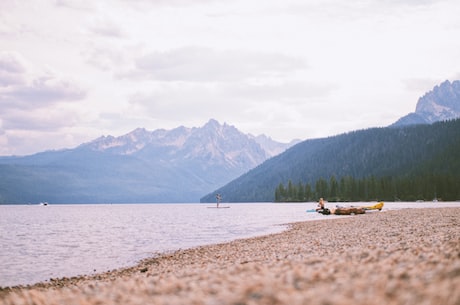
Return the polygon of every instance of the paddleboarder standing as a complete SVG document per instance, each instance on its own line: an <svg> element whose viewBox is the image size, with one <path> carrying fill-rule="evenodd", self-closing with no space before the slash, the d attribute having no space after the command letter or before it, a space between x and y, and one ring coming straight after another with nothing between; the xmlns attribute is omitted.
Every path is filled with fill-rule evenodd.
<svg viewBox="0 0 460 305"><path fill-rule="evenodd" d="M222 198L221 194L217 193L216 196L217 209L218 207L219 209L219 205L222 199Z"/></svg>

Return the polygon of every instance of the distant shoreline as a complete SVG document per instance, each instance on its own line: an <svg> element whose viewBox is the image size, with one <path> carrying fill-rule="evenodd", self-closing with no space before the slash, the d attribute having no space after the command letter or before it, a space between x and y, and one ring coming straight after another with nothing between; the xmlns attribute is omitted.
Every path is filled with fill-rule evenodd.
<svg viewBox="0 0 460 305"><path fill-rule="evenodd" d="M313 299L314 303L353 304L388 304L393 303L454 305L460 302L460 293L457 289L460 285L460 218L460 208L431 208L427 209L406 209L339 218L329 217L330 221L310 221L291 224L290 229L280 233L166 253L143 261L136 266L95 275L59 279L33 285L5 288L0 291L0 304L19 304L40 300L39 304L57 303L76 304L83 302L90 304L101 302L108 304L136 304L143 302L159 304L210 303L229 304L246 303L269 304L302 304Z"/></svg>

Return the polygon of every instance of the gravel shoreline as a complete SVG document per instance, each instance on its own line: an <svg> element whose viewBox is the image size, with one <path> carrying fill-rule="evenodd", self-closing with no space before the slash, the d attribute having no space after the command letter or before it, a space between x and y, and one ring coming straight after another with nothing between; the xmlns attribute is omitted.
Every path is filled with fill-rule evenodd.
<svg viewBox="0 0 460 305"><path fill-rule="evenodd" d="M327 220L301 222L292 224L289 230L276 234L178 251L142 261L139 265L96 275L57 279L33 285L4 288L0 290L0 304L151 304L362 304L427 304L460 305L460 215L460 208L437 208L433 209L409 209L371 213L340 218L333 216L324 216Z"/></svg>

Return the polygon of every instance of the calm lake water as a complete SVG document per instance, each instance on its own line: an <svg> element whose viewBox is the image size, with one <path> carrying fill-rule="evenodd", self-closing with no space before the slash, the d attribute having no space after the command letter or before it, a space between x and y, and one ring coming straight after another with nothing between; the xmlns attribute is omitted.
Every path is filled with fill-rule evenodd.
<svg viewBox="0 0 460 305"><path fill-rule="evenodd" d="M146 204L50 205L46 206L30 205L0 205L0 287L33 283L61 277L96 273L136 264L139 260L164 252L278 232L286 228L285 223L319 219L328 219L332 217L304 211L315 207L316 203L298 203L294 204L278 203L222 204L231 207L223 209L209 208L213 204ZM460 202L450 203L386 203L384 209L396 209L410 207L460 206Z"/></svg>

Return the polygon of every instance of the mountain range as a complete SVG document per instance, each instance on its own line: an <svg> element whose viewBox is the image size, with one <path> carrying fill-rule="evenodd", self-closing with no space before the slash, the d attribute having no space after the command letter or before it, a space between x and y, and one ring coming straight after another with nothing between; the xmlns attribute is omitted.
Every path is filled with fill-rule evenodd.
<svg viewBox="0 0 460 305"><path fill-rule="evenodd" d="M274 201L274 189L280 184L292 183L308 183L314 185L317 180L346 177L363 178L371 176L380 177L410 177L414 180L421 175L442 175L447 174L456 179L454 189L460 189L460 177L456 173L460 172L460 117L460 81L452 81L446 81L434 88L419 99L416 106L416 111L401 118L387 128L374 128L351 132L327 138L307 140L268 160L247 173L224 186L201 198L201 202L212 202L214 193L224 194L224 201L235 202Z"/></svg>
<svg viewBox="0 0 460 305"><path fill-rule="evenodd" d="M233 126L212 119L202 127L187 128L182 126L171 130L160 129L153 131L140 128L119 137L103 136L72 149L43 152L27 156L0 157L0 203L34 203L42 201L53 203L150 202L197 202L202 196L201 201L214 201L215 192L226 193L224 200L241 201L271 201L271 195L260 197L261 189L272 186L271 182L264 186L262 182L273 174L278 174L278 183L296 176L302 170L308 172L310 181L319 175L328 175L334 173L357 175L365 175L350 163L350 158L358 155L368 168L382 168L379 158L375 159L374 150L388 151L388 147L400 147L401 151L414 147L404 148L400 143L404 138L398 137L409 125L428 124L438 121L460 117L460 81L445 81L419 99L415 111L392 124L391 128L398 130L396 134L385 133L391 140L384 142L375 140L382 136L381 129L359 131L335 137L287 143L279 143L264 135L256 136L243 133ZM313 158L311 153L329 158ZM344 152L354 152L346 158ZM407 160L403 152L400 160ZM342 159L342 163L331 162ZM355 168L347 172L346 168ZM362 137L363 133L371 136ZM376 174L380 173L376 170L372 170Z"/></svg>
<svg viewBox="0 0 460 305"><path fill-rule="evenodd" d="M182 126L171 130L162 129L151 131L139 128L123 136L103 136L73 149L50 151L22 157L0 157L0 203L23 203L45 201L56 203L140 202L197 202L202 195L230 181L298 142L294 141L287 144L277 142L264 135L256 136L243 133L232 126L212 119L201 128L187 128Z"/></svg>
<svg viewBox="0 0 460 305"><path fill-rule="evenodd" d="M275 189L281 184L288 185L290 180L294 185L308 184L314 187L320 181L330 181L332 177L338 182L344 177L352 177L356 179L386 179L391 182L386 186L394 190L390 198L425 199L416 195L430 189L429 195L433 198L436 194L446 200L460 200L460 119L446 121L433 123L432 125L424 124L388 128L374 128L351 132L327 138L307 140L296 145L285 152L266 161L252 170L211 193L201 198L201 202L213 202L213 195L217 193L222 194L224 202L270 202L275 200ZM400 196L408 190L418 189L416 193ZM404 185L397 185L395 181L403 181ZM383 200L382 196L372 200Z"/></svg>

